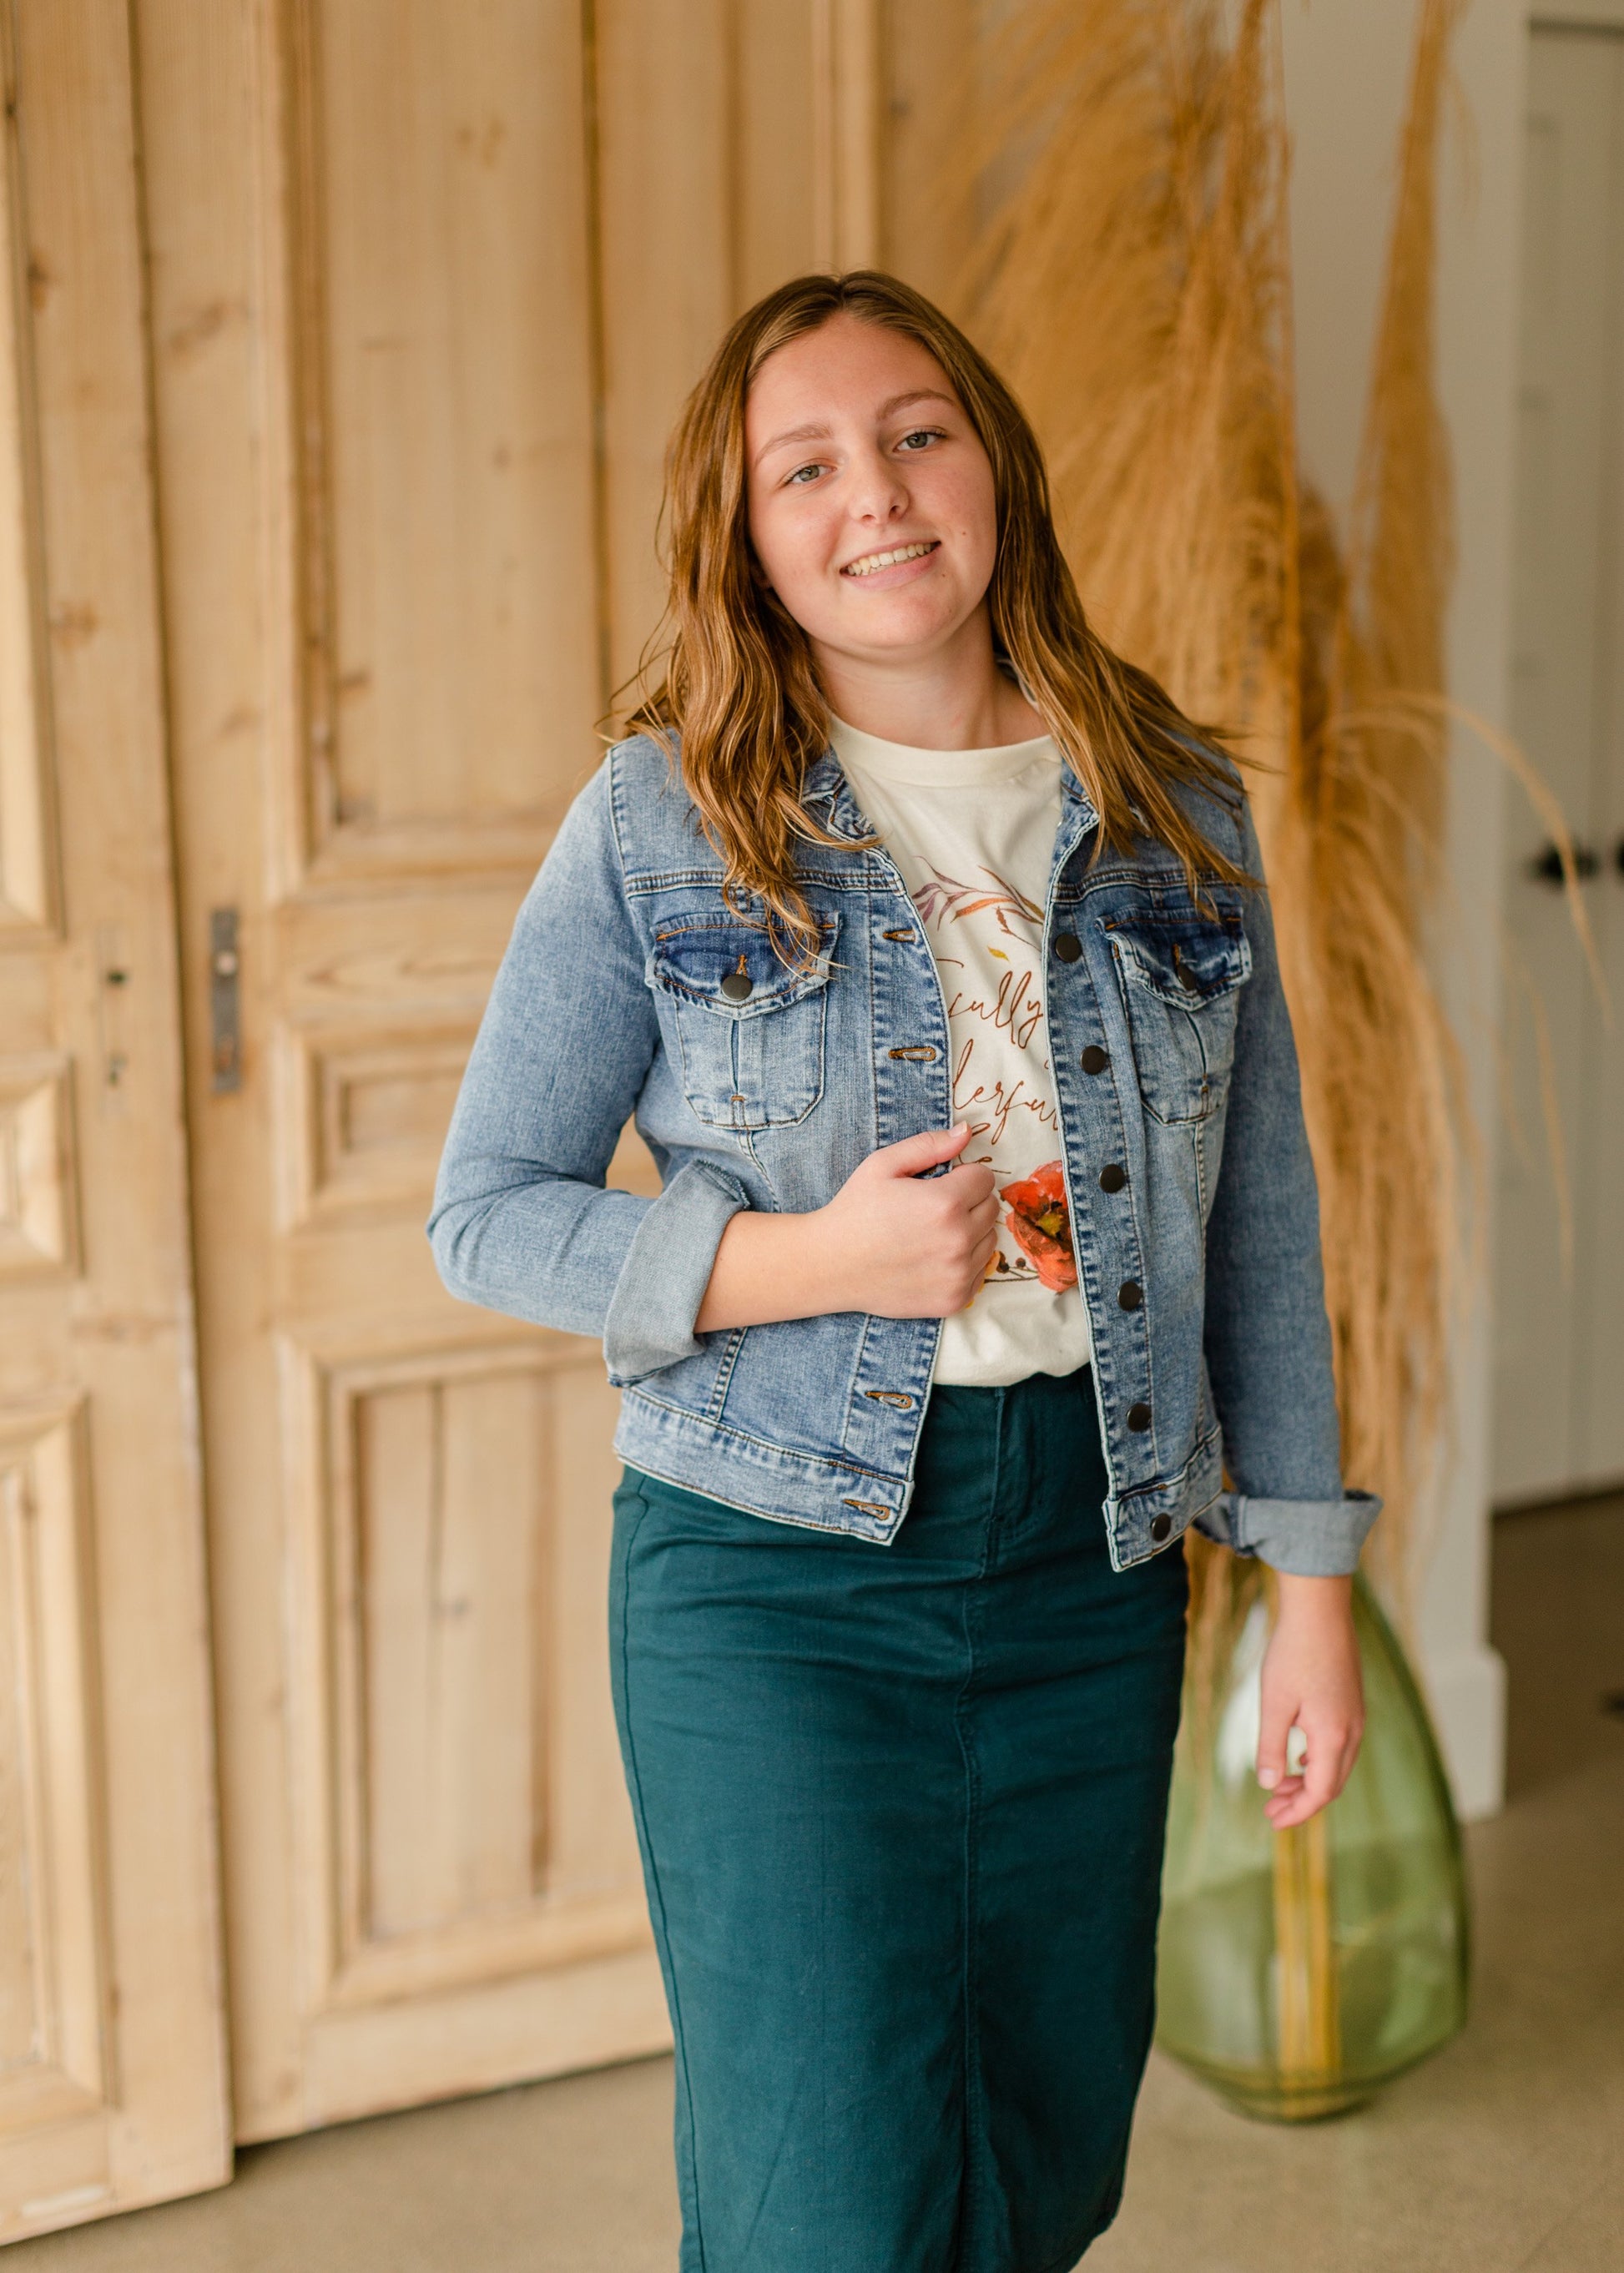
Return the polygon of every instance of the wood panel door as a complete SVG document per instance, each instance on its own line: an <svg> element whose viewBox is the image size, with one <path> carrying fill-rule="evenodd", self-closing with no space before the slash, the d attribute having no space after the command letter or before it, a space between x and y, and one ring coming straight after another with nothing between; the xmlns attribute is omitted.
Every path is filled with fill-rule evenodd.
<svg viewBox="0 0 1624 2273"><path fill-rule="evenodd" d="M142 311L142 271L128 16L116 0L64 0L51 7L0 6L0 2241L220 2182L231 2163L220 1977L212 1751L171 867Z"/></svg>
<svg viewBox="0 0 1624 2273"><path fill-rule="evenodd" d="M1609 1026L1581 955L1538 819L1517 794L1507 799L1506 908L1514 954L1504 1046L1514 1121L1501 1141L1496 1207L1495 1493L1502 1504L1543 1500L1624 1482L1624 1183L1618 1168L1624 1095L1624 31L1539 28L1531 33L1522 272L1517 566L1514 620L1514 723L1520 739L1560 799L1585 864L1583 891L1614 1010ZM1546 1095L1555 1106L1563 1139L1566 1201L1544 1129Z"/></svg>
<svg viewBox="0 0 1624 2273"><path fill-rule="evenodd" d="M874 251L876 19L852 0L137 0L207 1455L220 1707L232 2049L239 2136L250 2138L655 2048L667 2030L609 1711L604 1609L614 1407L597 1345L456 1304L438 1286L423 1233L434 1167L461 1068L522 891L600 748L593 727L652 624L652 528L662 445L680 395L730 313L782 274Z"/></svg>

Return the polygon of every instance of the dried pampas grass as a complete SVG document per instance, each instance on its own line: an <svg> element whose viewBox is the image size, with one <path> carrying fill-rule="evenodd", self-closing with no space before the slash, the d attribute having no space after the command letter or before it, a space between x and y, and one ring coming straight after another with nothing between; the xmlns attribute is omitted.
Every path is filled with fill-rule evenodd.
<svg viewBox="0 0 1624 2273"><path fill-rule="evenodd" d="M1243 729L1317 1165L1347 1476L1387 1503L1371 1543L1376 1574L1402 1617L1417 1528L1447 1435L1447 1364L1476 1174L1459 1056L1426 968L1425 929L1439 890L1451 710L1444 691L1444 619L1452 562L1449 461L1432 385L1435 166L1449 42L1465 0L1419 0L1386 278L1351 522L1344 539L1297 469L1284 130L1275 0L1021 0L996 39L981 115L996 121L1000 155L988 152L993 202L967 295L973 326L1025 401L1049 451L1064 539L1086 605L1108 639L1162 678L1188 711ZM1212 1667L1261 1579L1257 1568L1194 1542L1196 1665Z"/></svg>

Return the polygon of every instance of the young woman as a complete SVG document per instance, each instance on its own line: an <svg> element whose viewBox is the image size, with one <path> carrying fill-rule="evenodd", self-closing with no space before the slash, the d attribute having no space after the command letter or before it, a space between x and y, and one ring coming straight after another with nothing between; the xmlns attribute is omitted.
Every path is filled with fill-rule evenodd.
<svg viewBox="0 0 1624 2273"><path fill-rule="evenodd" d="M1088 628L1055 538L1039 448L1010 392L950 321L900 282L866 272L788 283L738 320L692 395L673 443L667 494L673 639L664 683L576 799L518 916L455 1111L429 1231L453 1293L554 1327L599 1335L622 1399L611 1604L615 1707L675 2037L684 2273L1061 2273L1117 2209L1132 2106L1151 2038L1159 1872L1185 1635L1183 1531L1192 1523L1280 1573L1257 1767L1276 1825L1300 1824L1342 1787L1361 1732L1349 1579L1378 1503L1342 1487L1312 1174L1255 836L1233 761ZM661 1170L658 1199L605 1189L605 1167L631 1115Z"/></svg>

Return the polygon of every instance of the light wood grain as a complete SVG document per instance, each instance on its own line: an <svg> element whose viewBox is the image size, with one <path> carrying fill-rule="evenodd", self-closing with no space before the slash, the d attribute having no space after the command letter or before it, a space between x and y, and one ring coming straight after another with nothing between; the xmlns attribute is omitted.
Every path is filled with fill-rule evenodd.
<svg viewBox="0 0 1624 2273"><path fill-rule="evenodd" d="M109 0L66 0L51 9L0 9L6 119L0 154L0 2239L218 2183L230 2170L219 1952L214 1786L172 884L128 16Z"/></svg>
<svg viewBox="0 0 1624 2273"><path fill-rule="evenodd" d="M720 329L756 292L879 226L877 15L854 4L532 0L137 0L188 1080L220 1722L232 2046L238 2136L255 2137L658 2046L668 2033L609 1707L605 1604L615 1406L597 1347L454 1303L439 1287L422 1232L447 1114L519 898L567 805L599 759L599 712L658 615L653 525L665 433ZM208 920L235 908L241 956L242 1088L221 1095L210 1082ZM652 1161L628 1132L610 1174L658 1189Z"/></svg>
<svg viewBox="0 0 1624 2273"><path fill-rule="evenodd" d="M8 112L0 169L0 1840L26 1867L0 1875L0 2239L219 2181L230 2168L215 1858L223 1841L235 2128L248 2138L653 2049L667 2031L608 1705L605 1594L614 1405L596 1347L452 1303L436 1281L421 1230L447 1113L521 892L599 751L598 724L659 614L653 524L669 424L723 326L756 294L805 268L887 258L898 179L887 87L929 79L888 44L881 0L65 0L26 9L0 8ZM238 917L242 1086L214 1090L207 942L216 908ZM658 1174L628 1129L610 1178L648 1193ZM216 1821L208 1683L212 1631L220 1744Z"/></svg>

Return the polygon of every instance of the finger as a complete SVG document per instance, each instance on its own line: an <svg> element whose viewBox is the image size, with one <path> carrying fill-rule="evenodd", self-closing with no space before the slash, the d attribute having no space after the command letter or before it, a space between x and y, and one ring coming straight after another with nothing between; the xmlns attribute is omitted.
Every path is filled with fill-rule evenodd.
<svg viewBox="0 0 1624 2273"><path fill-rule="evenodd" d="M1266 1813L1274 1827L1280 1830L1306 1819L1315 1810L1309 1791L1308 1767L1300 1745L1292 1744L1288 1738L1288 1768L1265 1802Z"/></svg>
<svg viewBox="0 0 1624 2273"><path fill-rule="evenodd" d="M996 1254L996 1244L995 1240L979 1253L973 1253L970 1263L970 1282L960 1309L968 1309L974 1303L985 1283Z"/></svg>
<svg viewBox="0 0 1624 2273"><path fill-rule="evenodd" d="M1297 1827L1311 1820L1327 1803L1315 1797L1304 1782L1304 1786L1285 1797L1272 1797L1266 1807L1273 1827L1277 1830Z"/></svg>
<svg viewBox="0 0 1624 2273"><path fill-rule="evenodd" d="M877 1149L868 1158L883 1174L898 1176L919 1174L960 1153L971 1133L967 1123L960 1122L948 1129L926 1131Z"/></svg>
<svg viewBox="0 0 1624 2273"><path fill-rule="evenodd" d="M1363 1730L1362 1726L1357 1726L1350 1731L1342 1749L1335 1794L1339 1796L1347 1782L1357 1760L1362 1743Z"/></svg>
<svg viewBox="0 0 1624 2273"><path fill-rule="evenodd" d="M1308 1820L1316 1811L1304 1792L1299 1789L1288 1797L1273 1796L1267 1803L1266 1811L1273 1830L1282 1831L1298 1827Z"/></svg>
<svg viewBox="0 0 1624 2273"><path fill-rule="evenodd" d="M1307 1821L1341 1792L1348 1765L1346 1743L1328 1733L1310 1738L1302 1774L1285 1777L1265 1805L1274 1827L1282 1830Z"/></svg>
<svg viewBox="0 0 1624 2273"><path fill-rule="evenodd" d="M1282 1785L1287 1774L1287 1745L1296 1707L1271 1696L1266 1688L1262 1699L1256 1767L1258 1782L1266 1790L1273 1791Z"/></svg>
<svg viewBox="0 0 1624 2273"><path fill-rule="evenodd" d="M1341 1771L1344 1747L1341 1742L1324 1734L1311 1736L1304 1777L1304 1816L1316 1812L1335 1797L1341 1786Z"/></svg>

